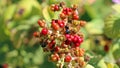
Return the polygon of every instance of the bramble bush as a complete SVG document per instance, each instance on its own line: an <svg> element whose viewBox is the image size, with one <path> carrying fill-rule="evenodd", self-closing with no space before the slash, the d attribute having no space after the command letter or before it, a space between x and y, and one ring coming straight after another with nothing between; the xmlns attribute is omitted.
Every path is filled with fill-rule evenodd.
<svg viewBox="0 0 120 68"><path fill-rule="evenodd" d="M120 26L119 28L120 22L120 15L119 17L120 11L120 0L0 0L0 68L58 68L111 68L119 68L120 66Z"/></svg>

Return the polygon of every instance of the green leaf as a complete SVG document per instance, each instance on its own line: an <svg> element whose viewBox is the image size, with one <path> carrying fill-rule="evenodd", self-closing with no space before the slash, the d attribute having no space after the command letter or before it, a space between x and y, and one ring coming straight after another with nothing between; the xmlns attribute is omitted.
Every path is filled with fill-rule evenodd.
<svg viewBox="0 0 120 68"><path fill-rule="evenodd" d="M17 11L16 14L14 18L17 20L22 19L29 17L32 11L36 11L35 12L38 10L37 14L38 12L38 14L42 13L39 11L41 11L41 7L39 3L35 0L22 0L18 3L17 7ZM19 10L20 11L23 10L23 13L21 14L19 14ZM33 9L34 7L34 10ZM36 14L37 13L35 13L35 14Z"/></svg>
<svg viewBox="0 0 120 68"><path fill-rule="evenodd" d="M115 63L114 68L118 68L120 67L116 64Z"/></svg>
<svg viewBox="0 0 120 68"><path fill-rule="evenodd" d="M87 65L85 68L94 68L92 65L88 64Z"/></svg>
<svg viewBox="0 0 120 68"><path fill-rule="evenodd" d="M99 19L95 19L91 21L92 22L87 23L86 28L88 32L88 33L93 34L102 34L103 33L103 29L104 25L103 21Z"/></svg>
<svg viewBox="0 0 120 68"><path fill-rule="evenodd" d="M117 12L120 13L120 4L116 4L111 7Z"/></svg>
<svg viewBox="0 0 120 68"><path fill-rule="evenodd" d="M120 23L120 15L119 17L120 14L118 13L114 13L116 14L112 14L108 16L105 20L105 25L104 29L105 35L111 38L119 38L120 36L120 25L119 27Z"/></svg>
<svg viewBox="0 0 120 68"><path fill-rule="evenodd" d="M101 59L98 64L97 64L99 68L107 68L106 63L105 65L104 59Z"/></svg>
<svg viewBox="0 0 120 68"><path fill-rule="evenodd" d="M44 17L46 21L50 22L51 20L48 10L48 6L46 6L43 10L42 12Z"/></svg>
<svg viewBox="0 0 120 68"><path fill-rule="evenodd" d="M115 59L119 59L120 57L120 53L119 55L120 51L120 47L119 49L115 50L113 53Z"/></svg>
<svg viewBox="0 0 120 68"><path fill-rule="evenodd" d="M13 5L8 6L4 13L4 21L8 21L8 20L12 19L13 16L16 9L16 5L15 4L11 4Z"/></svg>

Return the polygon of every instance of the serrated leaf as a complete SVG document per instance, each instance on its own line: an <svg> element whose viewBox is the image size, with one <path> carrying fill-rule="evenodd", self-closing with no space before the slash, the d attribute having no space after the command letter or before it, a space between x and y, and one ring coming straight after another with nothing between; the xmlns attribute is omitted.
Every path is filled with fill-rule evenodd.
<svg viewBox="0 0 120 68"><path fill-rule="evenodd" d="M120 23L120 18L119 13L114 13L116 14L112 14L108 16L105 20L105 25L104 29L105 35L111 38L119 38L120 36L120 25L119 27Z"/></svg>
<svg viewBox="0 0 120 68"><path fill-rule="evenodd" d="M120 4L116 4L111 7L117 12L120 13Z"/></svg>
<svg viewBox="0 0 120 68"><path fill-rule="evenodd" d="M13 16L16 9L16 5L15 4L11 4L13 5L8 6L5 12L4 13L4 21L6 21L11 20Z"/></svg>
<svg viewBox="0 0 120 68"><path fill-rule="evenodd" d="M119 55L120 51L120 47L119 49L115 50L113 53L115 59L119 59L120 57L120 53Z"/></svg>
<svg viewBox="0 0 120 68"><path fill-rule="evenodd" d="M42 12L44 17L46 21L50 22L51 20L48 10L48 6L46 6L43 10Z"/></svg>
<svg viewBox="0 0 120 68"><path fill-rule="evenodd" d="M102 34L103 32L103 28L104 24L103 26L103 21L99 19L96 19L92 21L88 23L87 23L86 27L87 31L91 34Z"/></svg>

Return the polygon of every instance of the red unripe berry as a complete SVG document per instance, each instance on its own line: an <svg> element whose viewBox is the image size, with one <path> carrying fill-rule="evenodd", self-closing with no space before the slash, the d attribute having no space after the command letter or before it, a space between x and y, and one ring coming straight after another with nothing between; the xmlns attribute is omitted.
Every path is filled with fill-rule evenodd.
<svg viewBox="0 0 120 68"><path fill-rule="evenodd" d="M72 17L73 20L78 20L79 18L79 16L77 15L73 15L73 19Z"/></svg>
<svg viewBox="0 0 120 68"><path fill-rule="evenodd" d="M70 12L72 12L72 9L70 8L67 10Z"/></svg>
<svg viewBox="0 0 120 68"><path fill-rule="evenodd" d="M43 28L41 32L42 35L47 35L48 33L48 29L47 28Z"/></svg>
<svg viewBox="0 0 120 68"><path fill-rule="evenodd" d="M62 23L58 24L61 26L59 27L64 27L64 24Z"/></svg>
<svg viewBox="0 0 120 68"><path fill-rule="evenodd" d="M74 37L73 40L74 43L76 43L78 39L77 37Z"/></svg>
<svg viewBox="0 0 120 68"><path fill-rule="evenodd" d="M81 43L83 42L83 38L78 38L78 41L76 42Z"/></svg>
<svg viewBox="0 0 120 68"><path fill-rule="evenodd" d="M75 11L71 14L74 15L78 15L78 11Z"/></svg>
<svg viewBox="0 0 120 68"><path fill-rule="evenodd" d="M74 45L75 47L79 47L80 45L80 43L75 43Z"/></svg>
<svg viewBox="0 0 120 68"><path fill-rule="evenodd" d="M60 9L58 5L55 5L54 7L54 11L59 11Z"/></svg>
<svg viewBox="0 0 120 68"><path fill-rule="evenodd" d="M45 21L43 20L38 20L38 23L40 27L45 27Z"/></svg>
<svg viewBox="0 0 120 68"><path fill-rule="evenodd" d="M58 20L57 24L58 22L59 26L63 28L65 26L64 21L60 20Z"/></svg>
<svg viewBox="0 0 120 68"><path fill-rule="evenodd" d="M52 23L52 27L54 30L58 30L59 29L59 25L57 23L53 22Z"/></svg>
<svg viewBox="0 0 120 68"><path fill-rule="evenodd" d="M73 41L74 37L72 34L70 37Z"/></svg>
<svg viewBox="0 0 120 68"><path fill-rule="evenodd" d="M67 16L63 13L61 13L60 16L61 19L66 19Z"/></svg>
<svg viewBox="0 0 120 68"><path fill-rule="evenodd" d="M61 8L57 5L52 5L51 8L52 11L59 11L60 9Z"/></svg>
<svg viewBox="0 0 120 68"><path fill-rule="evenodd" d="M63 7L63 11L66 11L67 10L66 6L64 9Z"/></svg>
<svg viewBox="0 0 120 68"><path fill-rule="evenodd" d="M64 61L66 62L70 62L72 58L71 57L70 55L66 55Z"/></svg>
<svg viewBox="0 0 120 68"><path fill-rule="evenodd" d="M66 39L70 38L70 34L67 34L65 35Z"/></svg>
<svg viewBox="0 0 120 68"><path fill-rule="evenodd" d="M39 37L39 33L38 32L34 32L33 35L35 37Z"/></svg>
<svg viewBox="0 0 120 68"><path fill-rule="evenodd" d="M72 9L71 8L67 8L67 15L71 15L72 13Z"/></svg>
<svg viewBox="0 0 120 68"><path fill-rule="evenodd" d="M66 39L70 42L72 42L72 38L70 38Z"/></svg>
<svg viewBox="0 0 120 68"><path fill-rule="evenodd" d="M63 8L62 14L63 12L65 15L69 15L72 14L72 9L70 8Z"/></svg>
<svg viewBox="0 0 120 68"><path fill-rule="evenodd" d="M84 27L86 23L86 21L80 21L80 26Z"/></svg>

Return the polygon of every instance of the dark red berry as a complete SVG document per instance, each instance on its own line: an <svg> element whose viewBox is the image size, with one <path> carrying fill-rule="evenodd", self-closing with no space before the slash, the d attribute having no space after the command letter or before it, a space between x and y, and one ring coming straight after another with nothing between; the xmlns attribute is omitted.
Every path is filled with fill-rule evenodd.
<svg viewBox="0 0 120 68"><path fill-rule="evenodd" d="M109 46L107 45L104 46L104 51L107 52L109 51Z"/></svg>
<svg viewBox="0 0 120 68"><path fill-rule="evenodd" d="M49 50L50 49L53 49L54 48L56 43L55 40L52 40L48 45Z"/></svg>
<svg viewBox="0 0 120 68"><path fill-rule="evenodd" d="M60 51L60 47L56 46L54 49L55 52L59 52Z"/></svg>
<svg viewBox="0 0 120 68"><path fill-rule="evenodd" d="M80 43L75 43L74 45L75 47L79 47L80 45Z"/></svg>
<svg viewBox="0 0 120 68"><path fill-rule="evenodd" d="M68 45L72 42L70 41L66 40L65 43L67 45Z"/></svg>
<svg viewBox="0 0 120 68"><path fill-rule="evenodd" d="M41 32L42 35L47 35L48 33L48 29L47 28L43 28Z"/></svg>
<svg viewBox="0 0 120 68"><path fill-rule="evenodd" d="M72 58L71 57L70 55L66 55L64 61L66 62L70 62Z"/></svg>

